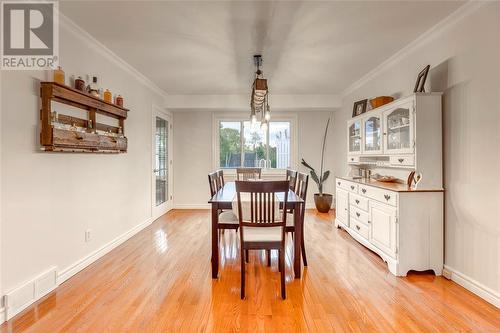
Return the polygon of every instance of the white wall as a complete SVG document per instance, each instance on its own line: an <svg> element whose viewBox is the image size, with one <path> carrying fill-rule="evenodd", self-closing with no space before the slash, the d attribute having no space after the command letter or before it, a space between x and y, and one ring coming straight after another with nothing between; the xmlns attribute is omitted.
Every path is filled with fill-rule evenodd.
<svg viewBox="0 0 500 333"><path fill-rule="evenodd" d="M208 207L209 193L207 174L213 170L212 157L212 121L214 112L208 111L180 111L174 113L174 122L175 126L174 137L174 203L176 208ZM319 167L320 162L321 144L327 119L331 117L333 123L333 112L321 111L290 112L297 115L297 125L298 163L303 158L312 165ZM328 153L335 144L332 133L333 127L331 123L326 151L325 166L333 166L334 155ZM318 191L315 183L310 179L308 192L309 204L313 203L313 194ZM328 180L324 189L325 192L333 193L333 177ZM298 165L294 167L304 172L308 170Z"/></svg>
<svg viewBox="0 0 500 333"><path fill-rule="evenodd" d="M477 4L468 5L471 14L431 35L423 42L404 56L396 60L346 96L342 110L335 114L335 155L339 157L334 164L335 175L343 175L347 172L345 127L347 119L351 117L353 101L380 95L404 96L411 93L418 73L425 65L430 64L431 68L427 91L444 91L444 127L445 223L445 263L449 269L466 279L469 288L478 287L491 296L489 301L500 296L500 182L497 176L500 159L500 133L498 129L500 122L500 38L500 3L489 3L474 11Z"/></svg>
<svg viewBox="0 0 500 333"><path fill-rule="evenodd" d="M1 158L1 264L2 295L54 265L63 272L82 259L117 237L150 219L151 212L151 112L153 103L163 106L164 98L142 83L144 79L125 70L88 39L76 34L63 26L60 32L60 60L68 78L70 74L97 73L102 79L103 86L123 95L126 107L130 108L129 117L125 123L125 133L129 140L128 153L119 155L43 153L38 150L39 98L38 81L47 79L47 73L40 71L2 71ZM92 241L85 243L85 229L92 229Z"/></svg>

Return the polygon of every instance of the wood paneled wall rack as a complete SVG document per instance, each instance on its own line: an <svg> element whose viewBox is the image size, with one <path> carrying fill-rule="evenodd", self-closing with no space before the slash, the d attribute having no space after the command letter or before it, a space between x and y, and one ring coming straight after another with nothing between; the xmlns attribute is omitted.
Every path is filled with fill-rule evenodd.
<svg viewBox="0 0 500 333"><path fill-rule="evenodd" d="M40 92L42 107L40 111L41 125L40 142L44 151L78 152L99 153L122 153L127 151L127 139L124 135L124 122L127 117L128 109L104 101L84 92L53 82L41 82ZM52 110L52 102L58 102L87 111L87 119L83 119L72 116L59 114L55 122ZM118 126L112 126L96 122L96 114L114 118L118 120Z"/></svg>

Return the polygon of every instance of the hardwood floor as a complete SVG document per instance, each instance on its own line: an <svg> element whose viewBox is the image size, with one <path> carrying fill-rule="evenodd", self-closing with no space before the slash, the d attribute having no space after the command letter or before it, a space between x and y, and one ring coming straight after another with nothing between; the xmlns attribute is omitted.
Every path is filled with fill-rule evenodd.
<svg viewBox="0 0 500 333"><path fill-rule="evenodd" d="M414 274L404 278L397 278L391 275L379 257L352 240L347 233L332 226L333 214L319 214L309 210L306 216L305 239L309 265L300 280L293 279L291 263L292 250L288 248L286 267L287 285L287 300L280 299L276 254L272 256L272 268L267 267L265 255L262 251L251 251L247 272L247 299L240 301L240 287L238 239L234 231L226 230L221 243L221 271L219 280L212 280L210 268L210 211L171 211L134 237L60 286L55 292L0 327L0 332L265 332L307 332L500 332L500 310L482 300L453 282L428 274Z"/></svg>

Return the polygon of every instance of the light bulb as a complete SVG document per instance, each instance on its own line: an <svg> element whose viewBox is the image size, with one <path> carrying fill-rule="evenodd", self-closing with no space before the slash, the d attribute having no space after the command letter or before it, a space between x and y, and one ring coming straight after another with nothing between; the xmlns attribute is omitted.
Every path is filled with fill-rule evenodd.
<svg viewBox="0 0 500 333"><path fill-rule="evenodd" d="M265 113L265 114L264 118L268 121L270 120L271 116L270 112L268 109Z"/></svg>
<svg viewBox="0 0 500 333"><path fill-rule="evenodd" d="M256 124L257 120L257 118L255 114L252 114L251 117L251 122L252 124Z"/></svg>
<svg viewBox="0 0 500 333"><path fill-rule="evenodd" d="M263 121L261 124L261 130L266 131L268 127L267 122L268 121Z"/></svg>

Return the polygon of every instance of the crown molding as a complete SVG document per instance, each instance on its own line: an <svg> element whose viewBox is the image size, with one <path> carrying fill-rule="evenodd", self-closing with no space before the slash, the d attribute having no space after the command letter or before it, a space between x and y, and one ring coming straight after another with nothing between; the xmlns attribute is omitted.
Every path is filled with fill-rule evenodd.
<svg viewBox="0 0 500 333"><path fill-rule="evenodd" d="M344 98L351 93L358 89L378 75L399 62L407 56L426 43L443 33L466 17L470 15L484 5L488 1L483 1L469 0L449 15L421 35L413 41L407 45L363 76L358 80L352 84L341 93L342 98Z"/></svg>
<svg viewBox="0 0 500 333"><path fill-rule="evenodd" d="M95 47L93 48L100 54L123 70L131 75L144 85L156 93L166 99L168 95L165 91L127 62L96 39L73 21L63 14L59 12L59 25L75 35L79 37Z"/></svg>

